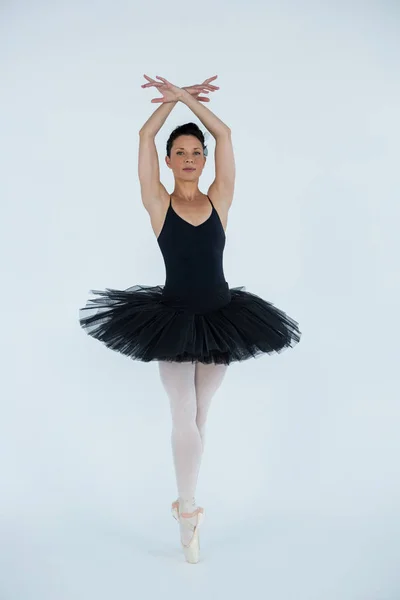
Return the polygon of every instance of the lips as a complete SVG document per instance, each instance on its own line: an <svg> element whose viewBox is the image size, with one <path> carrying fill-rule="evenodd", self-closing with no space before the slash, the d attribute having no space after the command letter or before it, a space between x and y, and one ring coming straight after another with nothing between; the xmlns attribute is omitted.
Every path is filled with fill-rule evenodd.
<svg viewBox="0 0 400 600"><path fill-rule="evenodd" d="M189 171L193 171L196 169L192 168L185 168L182 170Z"/></svg>

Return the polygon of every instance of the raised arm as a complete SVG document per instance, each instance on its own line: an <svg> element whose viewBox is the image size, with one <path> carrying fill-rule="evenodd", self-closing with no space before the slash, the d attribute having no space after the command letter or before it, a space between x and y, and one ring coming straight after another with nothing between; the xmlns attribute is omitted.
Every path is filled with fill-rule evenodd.
<svg viewBox="0 0 400 600"><path fill-rule="evenodd" d="M141 195L143 204L147 211L151 211L155 204L160 202L161 193L166 190L161 183L160 178L159 160L155 143L155 136L159 131L177 102L170 102L159 106L145 123L139 132L139 147L138 172L141 189Z"/></svg>
<svg viewBox="0 0 400 600"><path fill-rule="evenodd" d="M171 101L162 104L158 107L145 123L139 132L139 135L145 134L149 134L155 136L159 131L169 115L178 102L176 101Z"/></svg>
<svg viewBox="0 0 400 600"><path fill-rule="evenodd" d="M215 157L215 178L209 189L209 193L221 204L228 210L233 200L236 171L233 146L231 136L231 129L224 123L211 111L183 89L176 93L179 100L188 106L210 132L216 140Z"/></svg>

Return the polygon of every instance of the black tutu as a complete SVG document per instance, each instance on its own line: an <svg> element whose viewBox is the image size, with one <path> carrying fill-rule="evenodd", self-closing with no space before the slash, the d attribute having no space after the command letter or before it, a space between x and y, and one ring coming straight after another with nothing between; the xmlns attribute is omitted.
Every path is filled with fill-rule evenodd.
<svg viewBox="0 0 400 600"><path fill-rule="evenodd" d="M82 328L92 337L102 342L109 348L137 360L147 362L151 361L194 362L222 364L245 360L266 353L279 353L287 347L292 347L300 341L301 334L295 321L273 305L242 287L229 288L226 283L226 288L220 296L221 305L216 308L215 301L209 307L203 297L201 307L194 302L190 303L166 297L163 285L150 286L136 285L125 290L106 289L105 291L91 290L97 297L89 299L85 307L79 310L79 321Z"/></svg>

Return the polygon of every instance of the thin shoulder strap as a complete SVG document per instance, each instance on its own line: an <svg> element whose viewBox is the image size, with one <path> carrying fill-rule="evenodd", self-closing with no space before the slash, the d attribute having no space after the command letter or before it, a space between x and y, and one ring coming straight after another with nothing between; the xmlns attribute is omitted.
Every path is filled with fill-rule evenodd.
<svg viewBox="0 0 400 600"><path fill-rule="evenodd" d="M170 201L169 205L171 208L172 197L170 194Z"/></svg>
<svg viewBox="0 0 400 600"><path fill-rule="evenodd" d="M208 198L210 202L214 209L214 206L209 196L207 195Z"/></svg>

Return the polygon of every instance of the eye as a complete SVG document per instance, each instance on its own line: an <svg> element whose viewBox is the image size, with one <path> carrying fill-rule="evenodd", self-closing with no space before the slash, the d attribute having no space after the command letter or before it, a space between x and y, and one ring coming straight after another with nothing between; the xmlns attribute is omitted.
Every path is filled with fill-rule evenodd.
<svg viewBox="0 0 400 600"><path fill-rule="evenodd" d="M182 153L184 152L182 151L177 151L177 155L181 154ZM196 151L195 154L201 154L201 152L200 151Z"/></svg>

